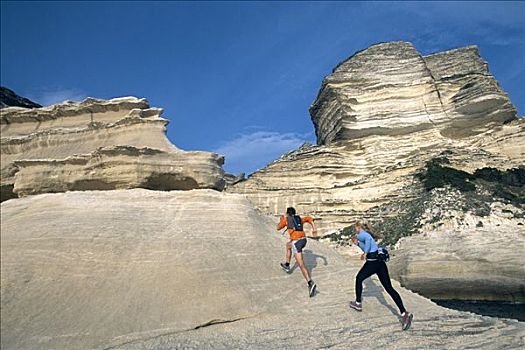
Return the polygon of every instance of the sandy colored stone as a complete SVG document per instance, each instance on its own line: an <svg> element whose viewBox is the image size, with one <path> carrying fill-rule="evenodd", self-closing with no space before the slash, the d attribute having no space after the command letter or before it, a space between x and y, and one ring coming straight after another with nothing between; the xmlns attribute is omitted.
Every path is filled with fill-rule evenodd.
<svg viewBox="0 0 525 350"><path fill-rule="evenodd" d="M80 103L66 102L48 107L29 109L14 107L1 109L1 172L2 200L22 195L80 189L94 189L131 188L145 186L152 189L150 179L163 178L162 184L154 189L177 189L210 188L221 190L224 186L223 156L207 152L186 152L175 147L167 138L165 133L168 120L161 117L162 109L149 107L147 100L131 97L108 100L87 99ZM136 156L126 150L135 149ZM74 183L89 183L88 187ZM102 153L106 158L100 159Z"/></svg>
<svg viewBox="0 0 525 350"><path fill-rule="evenodd" d="M371 135L394 135L405 134L429 128L438 128L442 134L452 137L475 134L487 129L494 124L502 124L515 118L516 110L509 98L489 72L487 63L481 58L477 47L471 46L423 56L409 42L388 42L374 45L356 53L336 67L330 75L325 78L318 95L310 109L319 144L327 144L335 141L350 140Z"/></svg>
<svg viewBox="0 0 525 350"><path fill-rule="evenodd" d="M504 301L521 303L525 302L525 258L523 254L525 247L525 212L521 207L497 202L492 203L489 215L481 216L455 209L451 209L447 202L462 202L461 193L450 189L433 190L431 196L439 197L430 199L435 204L431 210L427 210L422 218L423 226L419 234L402 238L397 243L390 265L392 275L404 285L417 292L434 299L475 300L487 300Z"/></svg>
<svg viewBox="0 0 525 350"><path fill-rule="evenodd" d="M143 188L159 190L187 190L202 188L222 189L224 185L224 180L216 175L217 165L222 162L222 156L207 152L185 152L181 151L167 152L146 147L138 148L128 146L103 147L88 155L72 156L62 160L29 160L15 161L15 165L18 169L14 191L20 196L51 192L60 192L80 190L105 190L135 188ZM48 174L44 179L39 175Z"/></svg>
<svg viewBox="0 0 525 350"><path fill-rule="evenodd" d="M377 135L334 144L318 146L306 145L281 157L264 168L250 175L247 180L228 187L225 191L244 194L259 208L266 214L277 215L285 210L287 206L295 206L299 211L312 213L319 219L320 233L323 234L349 225L359 218L377 219L379 217L398 215L396 212L378 212L373 210L386 204L406 201L422 195L421 185L414 175L423 169L427 161L446 152L451 166L471 173L480 168L489 167L505 170L525 164L525 120L519 118L513 122L478 135L460 139L452 139L442 136L436 128L397 136Z"/></svg>
<svg viewBox="0 0 525 350"><path fill-rule="evenodd" d="M516 118L516 111L508 97L488 70L487 63L480 57L478 49L472 46L426 56L420 55L411 43L393 42L374 45L356 53L340 64L324 80L310 111L317 135L317 145L305 145L282 156L242 181L227 187L226 192L243 194L263 212L270 215L278 215L291 205L316 217L320 235L331 233L353 224L358 219L365 218L374 222L403 216L406 212L405 203L430 196L416 175L424 170L428 161L445 156L449 162L446 166L471 173L488 166L503 171L525 165L525 118ZM406 248L411 257L403 258L401 267L396 273L407 277L402 280L405 286L433 295L441 284L432 282L424 289L425 280L446 274L458 289L450 294L450 299L460 294L466 299L471 289L467 282L474 278L485 288L471 296L511 301L524 300L521 279L522 272L497 263L491 263L491 271L485 280L470 276L470 272L485 270L485 250L477 244L470 252L467 247L460 251L456 260L468 259L481 267L472 269L428 269L440 257L420 256L415 239ZM467 234L467 239L456 244L470 246L475 240L472 227L457 225L457 232ZM509 242L501 240L492 262L505 258L502 254ZM513 250L504 254L509 260L522 261L521 252ZM411 271L424 269L418 282L402 271ZM504 227L517 227L511 219L492 217L493 221L504 220ZM509 282L506 293L495 293L495 287ZM414 266L418 258L429 265ZM498 280L498 273L514 278ZM444 239L443 249L454 243ZM497 228L487 226L485 233ZM518 206L511 210L524 212ZM440 244L438 238L431 244Z"/></svg>
<svg viewBox="0 0 525 350"><path fill-rule="evenodd" d="M348 309L348 301L354 298L354 277L361 264L358 260L349 261L321 243L309 239L305 254L305 259L319 288L319 294L311 300L307 295L306 285L297 268L288 276L277 266L283 255L285 239L275 229L275 221L261 214L242 196L205 190L163 192L135 189L129 190L72 192L31 196L1 203L1 349L257 349L280 348L294 349L347 348L369 349L370 332L374 333L376 345L399 349L463 349L467 347L498 349L520 348L525 338L525 323L484 317L443 308L394 284L415 316L412 330L402 333L394 305L375 279L365 282L363 313Z"/></svg>

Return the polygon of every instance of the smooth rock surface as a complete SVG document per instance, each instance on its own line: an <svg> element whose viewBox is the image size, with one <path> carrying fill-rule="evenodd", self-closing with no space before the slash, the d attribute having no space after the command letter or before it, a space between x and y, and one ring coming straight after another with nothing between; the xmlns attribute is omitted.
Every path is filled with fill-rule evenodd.
<svg viewBox="0 0 525 350"><path fill-rule="evenodd" d="M463 227L458 230L447 228L438 229L402 239L392 261L393 276L410 289L432 298L439 299L470 300L503 300L523 303L525 299L525 259L522 253L525 248L525 230L523 226L513 225L505 221L502 225L477 228L473 225L469 228ZM499 244L499 240L506 241L509 245Z"/></svg>
<svg viewBox="0 0 525 350"><path fill-rule="evenodd" d="M162 192L135 189L131 190L71 192L30 196L1 203L1 349L229 349L233 348L252 349L284 348L291 349L349 348L370 349L370 333L374 334L374 346L402 349L463 349L467 348L516 349L525 345L525 324L517 321L496 319L443 308L420 296L404 289L394 282L406 305L416 316L409 332L402 332L394 304L384 292L375 278L365 283L363 313L357 313L347 307L353 297L354 276L362 263L356 260L349 262L330 248L318 242L309 240L304 256L319 287L319 293L312 299L307 296L306 285L297 268L290 276L280 270L278 263L283 257L285 240L275 229L275 221L262 215L242 196L203 190Z"/></svg>
<svg viewBox="0 0 525 350"><path fill-rule="evenodd" d="M459 191L448 188L432 191L429 196L431 205L425 212L421 219L423 226L418 234L401 238L397 243L390 265L392 275L405 286L432 299L476 300L503 301L525 303L525 257L522 253L525 249L525 211L522 207L496 202L490 204L490 214L477 214L461 210L466 200Z"/></svg>
<svg viewBox="0 0 525 350"><path fill-rule="evenodd" d="M185 152L174 146L165 135L167 120L161 117L162 109L149 107L147 100L131 97L108 100L87 99L79 103L68 102L43 108L29 109L12 107L1 110L1 174L2 200L29 194L81 189L76 183L90 184L85 189L102 190L120 188L146 187L156 189L177 189L210 188L221 190L224 186L223 156L207 152ZM163 178L159 187L151 187L151 179Z"/></svg>

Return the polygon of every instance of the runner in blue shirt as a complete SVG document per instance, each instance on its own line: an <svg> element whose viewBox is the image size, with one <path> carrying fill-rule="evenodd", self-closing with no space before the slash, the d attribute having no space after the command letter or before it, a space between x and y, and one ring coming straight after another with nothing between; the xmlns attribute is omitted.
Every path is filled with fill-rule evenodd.
<svg viewBox="0 0 525 350"><path fill-rule="evenodd" d="M392 286L390 279L386 262L381 259L378 255L378 246L374 238L371 233L372 232L367 224L363 222L356 222L355 227L357 234L353 239L354 244L358 245L363 252L360 260L367 260L356 276L355 286L356 294L356 301L350 301L350 307L358 311L362 311L361 297L362 295L362 284L364 280L376 273L386 292L390 295L398 307L402 317L402 329L406 331L410 327L413 315L406 310L399 294Z"/></svg>

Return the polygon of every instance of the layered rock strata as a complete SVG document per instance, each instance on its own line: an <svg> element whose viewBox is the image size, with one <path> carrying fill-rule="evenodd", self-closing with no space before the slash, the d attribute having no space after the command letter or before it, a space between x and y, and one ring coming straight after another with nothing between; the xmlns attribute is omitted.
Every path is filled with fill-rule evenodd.
<svg viewBox="0 0 525 350"><path fill-rule="evenodd" d="M518 302L525 303L525 258L521 255L525 248L525 211L509 204L495 202L490 205L490 215L477 215L471 212L466 213L457 207L452 210L446 201L456 204L464 199L462 193L449 189L445 191L431 194L433 203L437 204L428 209L422 216L424 226L419 234L401 238L396 246L394 257L390 265L393 276L404 285L428 297L435 299L476 300L486 300Z"/></svg>
<svg viewBox="0 0 525 350"><path fill-rule="evenodd" d="M495 123L500 124L515 118L516 111L508 97L488 70L487 64L480 56L477 47L471 46L425 56L420 55L410 43L402 42L393 42L375 45L355 54L337 66L332 73L324 79L321 89L310 109L319 144L328 144L335 141L359 138L371 135L391 135L406 134L423 129L436 128L449 137L460 137L464 134L474 134L487 129Z"/></svg>
<svg viewBox="0 0 525 350"><path fill-rule="evenodd" d="M245 181L237 183L226 189L230 192L244 194L265 213L276 215L284 213L287 206L293 205L301 212L315 215L322 234L350 225L358 218L375 219L398 215L398 212L382 211L381 207L387 204L408 201L424 194L421 184L415 175L423 169L427 161L445 152L450 153L451 166L471 173L480 168L491 167L504 170L517 167L525 163L525 120L519 119L506 125L502 125L479 135L461 139L450 139L441 135L438 130L432 129L396 136L376 135L350 141L320 146L304 145L298 150L288 153L252 175Z"/></svg>
<svg viewBox="0 0 525 350"><path fill-rule="evenodd" d="M277 264L284 255L285 239L275 229L275 221L261 214L242 196L205 190L163 192L134 189L130 190L73 192L35 195L1 203L1 339L1 349L233 349L304 348L369 349L371 331L375 333L375 346L388 347L401 341L406 349L520 348L525 338L525 323L509 320L501 320L442 308L394 283L408 308L415 314L412 329L403 334L394 304L374 277L365 283L363 313L350 310L347 301L354 298L353 278L362 264L357 258L349 263L333 250L316 241L309 241L303 255L320 291L314 298L309 298L303 277L295 265L291 275L284 273ZM238 224L242 212L242 225Z"/></svg>
<svg viewBox="0 0 525 350"><path fill-rule="evenodd" d="M13 107L3 109L1 113L1 172L2 200L22 195L84 189L107 189L143 187L162 190L204 188L222 189L224 185L223 157L213 153L203 152L185 152L174 146L165 136L167 120L161 117L162 109L149 107L147 100L130 97L107 100L87 99L79 103L68 102L43 108L29 109Z"/></svg>
<svg viewBox="0 0 525 350"><path fill-rule="evenodd" d="M264 168L249 176L247 180L228 187L229 192L245 194L263 212L274 215L282 214L288 206L295 206L300 213L308 213L317 217L321 235L334 232L352 224L359 218L381 221L398 217L405 218L406 234L421 218L408 212L406 203L413 204L429 196L417 176L431 159L446 154L450 162L449 166L472 174L478 169L489 167L505 171L525 164L525 120L517 117L511 101L488 70L476 47L468 47L425 56L420 55L410 43L396 42L375 45L354 55L336 67L331 75L325 78L318 96L310 110L318 138L318 146L306 145L281 157ZM467 272L449 270L450 278L458 281L457 286L469 278ZM525 300L525 294L512 292L501 296L502 300ZM472 254L482 261L487 252L479 245ZM518 233L517 239L523 237L523 228L515 223L509 223ZM509 252L512 259L521 260L521 252ZM514 203L516 212L523 212L523 204ZM415 286L410 278L404 278L407 287ZM498 280L489 278L491 285L489 289L497 286ZM499 259L497 249L491 261ZM468 239L456 244L470 244ZM515 291L521 287L508 286ZM405 259L405 264L410 264L411 259Z"/></svg>

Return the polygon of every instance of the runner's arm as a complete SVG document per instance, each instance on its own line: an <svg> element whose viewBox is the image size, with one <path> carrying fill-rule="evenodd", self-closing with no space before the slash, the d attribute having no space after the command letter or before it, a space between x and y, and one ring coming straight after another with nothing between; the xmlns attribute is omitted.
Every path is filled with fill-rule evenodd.
<svg viewBox="0 0 525 350"><path fill-rule="evenodd" d="M372 244L372 237L368 234L366 234L362 231L357 235L359 246L361 249L365 254L370 252Z"/></svg>
<svg viewBox="0 0 525 350"><path fill-rule="evenodd" d="M277 230L280 230L287 226L287 221L285 217L283 216L280 217L280 221L277 225Z"/></svg>
<svg viewBox="0 0 525 350"><path fill-rule="evenodd" d="M309 216L305 216L303 217L302 218L302 222L305 223L305 222L309 223L312 227L312 235L313 237L317 237L317 228L315 224L315 220L311 217Z"/></svg>

